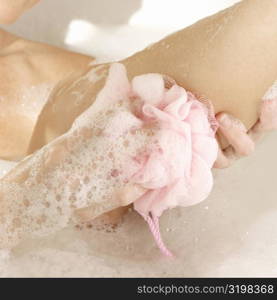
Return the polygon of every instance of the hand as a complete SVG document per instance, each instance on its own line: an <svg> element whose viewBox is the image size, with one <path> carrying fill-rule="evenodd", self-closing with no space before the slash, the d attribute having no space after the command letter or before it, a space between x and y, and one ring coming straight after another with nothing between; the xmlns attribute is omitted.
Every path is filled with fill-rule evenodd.
<svg viewBox="0 0 277 300"><path fill-rule="evenodd" d="M219 113L216 117L219 124L219 134L224 137L229 144L229 146L223 150L219 148L219 152L218 157L214 165L215 168L226 168L230 166L233 162L241 157L249 155L254 152L255 148L255 143L267 132L271 130L277 129L277 99L272 99L270 100L266 100L262 102L261 110L259 119L253 127L248 131L247 130L241 121L226 113Z"/></svg>

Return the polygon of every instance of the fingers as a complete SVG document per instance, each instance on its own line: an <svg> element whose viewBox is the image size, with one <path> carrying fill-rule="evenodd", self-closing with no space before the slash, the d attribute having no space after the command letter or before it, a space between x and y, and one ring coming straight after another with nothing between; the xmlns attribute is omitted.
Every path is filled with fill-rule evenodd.
<svg viewBox="0 0 277 300"><path fill-rule="evenodd" d="M105 213L95 218L95 212L94 207L89 207L80 209L75 212L75 217L76 215L78 219L78 222L82 223L86 223L90 222L91 224L100 222L109 225L115 225L119 224L126 213L128 212L129 206L124 206L126 207L120 207Z"/></svg>
<svg viewBox="0 0 277 300"><path fill-rule="evenodd" d="M96 216L95 213L97 210L99 213L99 209L97 209L96 204L94 204L88 207L79 209L74 212L74 214L78 221L82 223L89 222L95 219L102 218L109 220L112 222L119 219L127 210L132 203L143 195L147 190L135 184L130 184L125 186L122 190L118 192L114 199L117 202L111 205L112 208L108 211L104 211ZM99 206L101 209L101 202Z"/></svg>
<svg viewBox="0 0 277 300"><path fill-rule="evenodd" d="M253 152L255 148L255 144L250 134L249 136L245 127L241 121L237 119L226 113L220 113L216 116L219 126L219 133L226 139L230 146L223 150L219 149L218 157L214 165L215 168L226 168L230 166L234 161L240 157L249 155Z"/></svg>
<svg viewBox="0 0 277 300"><path fill-rule="evenodd" d="M247 130L241 121L225 113L220 113L217 117L217 118L219 125L219 130L228 141L230 145L234 148L236 155L241 156L247 156L254 152L255 146L255 145L251 138L247 135Z"/></svg>
<svg viewBox="0 0 277 300"><path fill-rule="evenodd" d="M147 190L136 184L129 184L131 185L127 185L120 191L119 196L120 202L122 206L126 206L132 203L143 195Z"/></svg>
<svg viewBox="0 0 277 300"><path fill-rule="evenodd" d="M121 223L122 223L124 217L128 212L130 208L130 206L126 206L124 207L120 207L116 209L102 215L93 220L91 223L93 226L93 224L98 225L98 224L102 225L106 225L115 227Z"/></svg>
<svg viewBox="0 0 277 300"><path fill-rule="evenodd" d="M237 158L250 155L255 149L255 143L267 132L272 130L277 129L277 99L273 98L262 102L259 120L256 123L248 132L242 122L239 120L226 113L219 113L216 117L219 124L219 131L220 135L224 137L230 145L229 147L224 150L219 150L218 157L214 165L215 168L225 168L231 165L232 162Z"/></svg>

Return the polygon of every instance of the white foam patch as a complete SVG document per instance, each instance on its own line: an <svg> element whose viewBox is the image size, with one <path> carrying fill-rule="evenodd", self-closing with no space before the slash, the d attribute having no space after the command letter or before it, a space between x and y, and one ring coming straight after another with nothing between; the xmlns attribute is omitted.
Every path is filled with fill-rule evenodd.
<svg viewBox="0 0 277 300"><path fill-rule="evenodd" d="M94 110L94 104L77 118L68 132L47 145L25 160L25 164L21 164L13 171L22 175L19 183L9 179L13 177L11 173L0 184L2 195L1 201L7 204L2 206L2 217L0 221L0 248L13 247L20 240L31 237L38 237L48 235L67 226L72 218L73 211L80 208L93 207L91 217L93 218L117 207L121 206L117 194L122 188L129 184L129 179L142 165L134 160L140 151L145 150L145 146L151 144L154 137L152 133L153 129L143 128L140 120L132 114L129 99L123 99L106 108Z"/></svg>
<svg viewBox="0 0 277 300"><path fill-rule="evenodd" d="M158 276L162 277L171 276L277 276L277 271L270 262L274 261L277 246L275 221L276 214L275 183L276 166L271 162L275 161L276 134L271 135L258 149L253 157L240 161L230 169L215 172L216 184L214 191L207 201L196 206L184 209L179 208L166 212L161 221L161 231L167 244L177 257L174 261L161 256L144 221L134 212L129 212L123 224L111 232L95 228L75 227L69 217L71 211L70 204L81 207L90 203L89 193L93 192L101 210L109 209L109 203L102 199L107 191L112 191L114 185L119 186L115 179L109 178L110 185L100 175L104 171L88 164L92 157L87 155L88 151L79 151L81 147L92 147L91 152L107 171L116 166L112 163L121 164L126 154L123 139L133 137L120 135L126 128L119 129L117 143L110 146L120 150L114 160L108 160L109 154L103 153L103 149L109 149L98 129L104 130L109 135L115 117L130 118L130 125L135 120L129 116L127 108L123 105L112 108L108 122L102 121L108 117L100 114L91 129L96 128L97 137L93 144L86 143L85 138L89 131L80 131L79 125L91 120L89 113L82 116L80 124L76 122L72 129L75 133L71 142L67 145L71 152L62 168L57 168L58 175L54 181L46 177L43 189L37 176L40 167L34 160L30 176L25 184L31 188L28 197L33 205L24 204L25 199L20 199L21 185L9 185L7 201L18 197L17 205L23 202L30 217L19 225L26 229L23 233L15 227L17 234L31 234L35 239L26 239L10 253L6 251L0 253L0 276L47 276L84 276L99 277ZM145 136L137 131L134 139L137 143L134 149L145 142ZM41 202L42 197L37 192L38 186L47 196L45 202ZM46 146L40 155L47 155L51 161L51 152ZM97 180L97 185L89 188L83 183ZM256 170L267 170L267 181L263 181L264 175ZM15 205L11 210L20 213L20 206ZM101 155L107 161L102 164ZM77 157L75 151L81 154Z"/></svg>
<svg viewBox="0 0 277 300"><path fill-rule="evenodd" d="M161 277L174 276L188 277L239 276L261 277L266 276L277 277L276 265L277 235L276 223L277 209L275 186L275 179L276 165L272 164L275 155L277 143L277 135L273 134L261 144L253 157L242 160L229 169L215 172L216 184L214 191L208 200L196 206L183 209L179 208L166 212L161 220L161 230L166 243L176 256L176 260L168 260L160 254L144 221L134 212L128 213L123 224L114 232L110 233L89 228L77 229L71 225L64 229L47 237L31 240L27 240L14 249L7 261L7 255L0 272L1 276L29 276L33 277L40 276L116 277L157 276ZM262 181L264 174L256 170L266 170L268 181Z"/></svg>

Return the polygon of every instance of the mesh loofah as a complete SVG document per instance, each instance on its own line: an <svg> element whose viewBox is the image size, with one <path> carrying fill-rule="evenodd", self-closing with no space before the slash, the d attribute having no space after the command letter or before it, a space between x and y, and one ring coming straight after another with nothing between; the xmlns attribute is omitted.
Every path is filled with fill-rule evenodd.
<svg viewBox="0 0 277 300"><path fill-rule="evenodd" d="M114 63L111 67L105 86L98 95L93 105L77 118L68 132L25 159L1 181L0 210L0 247L11 247L24 238L47 235L64 227L74 219L74 212L78 209L89 207L90 218L94 218L106 212L128 203L128 194L122 196L122 191L139 187L139 192L136 199L132 199L135 203L135 209L147 220L160 248L167 255L171 255L163 244L159 233L158 218L164 210L179 205L186 206L194 204L206 198L212 186L211 168L217 156L217 145L206 108L189 93L172 82L170 89L165 87L163 76L158 74L149 74L136 77L129 83L124 65Z"/></svg>

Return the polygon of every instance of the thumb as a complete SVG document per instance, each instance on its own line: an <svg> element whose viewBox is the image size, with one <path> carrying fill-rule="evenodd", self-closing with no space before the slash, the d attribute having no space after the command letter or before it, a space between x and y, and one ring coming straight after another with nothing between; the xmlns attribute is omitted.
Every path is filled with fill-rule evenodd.
<svg viewBox="0 0 277 300"><path fill-rule="evenodd" d="M144 188L137 184L128 184L130 185L126 185L122 190L120 190L118 197L119 195L120 202L122 206L126 206L134 202L144 194L144 193L148 190Z"/></svg>

